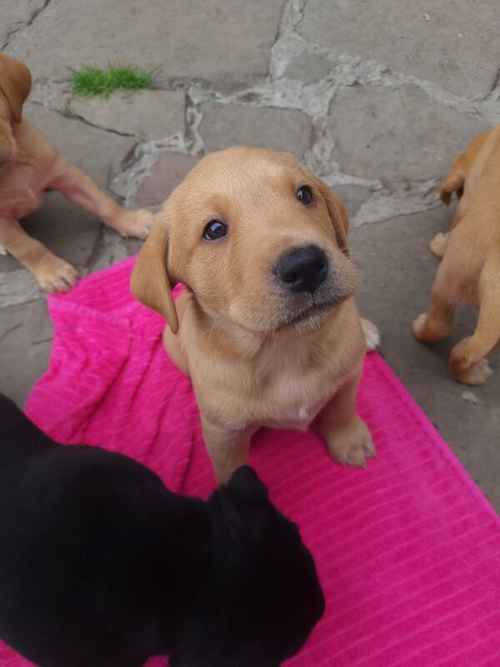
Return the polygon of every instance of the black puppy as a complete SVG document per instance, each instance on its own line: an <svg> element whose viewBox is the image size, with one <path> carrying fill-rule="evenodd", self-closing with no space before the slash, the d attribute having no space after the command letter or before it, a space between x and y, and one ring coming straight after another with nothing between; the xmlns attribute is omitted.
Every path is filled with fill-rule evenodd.
<svg viewBox="0 0 500 667"><path fill-rule="evenodd" d="M0 395L0 638L41 667L140 667L152 655L169 654L171 667L275 667L299 650L324 611L324 601L312 558L302 542L297 528L273 507L264 487L250 467L239 468L227 485L214 492L207 502L170 493L153 472L127 457L89 446L59 446L35 427L11 401Z"/></svg>

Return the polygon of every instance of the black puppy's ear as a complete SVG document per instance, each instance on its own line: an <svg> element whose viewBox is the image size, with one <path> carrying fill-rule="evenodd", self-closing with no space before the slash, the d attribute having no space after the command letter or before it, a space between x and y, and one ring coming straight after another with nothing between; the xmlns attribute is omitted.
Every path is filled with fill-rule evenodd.
<svg viewBox="0 0 500 667"><path fill-rule="evenodd" d="M253 469L249 466L245 465L240 467L234 472L229 481L226 488L239 496L243 500L251 502L262 502L268 500L268 492L266 487L261 481Z"/></svg>

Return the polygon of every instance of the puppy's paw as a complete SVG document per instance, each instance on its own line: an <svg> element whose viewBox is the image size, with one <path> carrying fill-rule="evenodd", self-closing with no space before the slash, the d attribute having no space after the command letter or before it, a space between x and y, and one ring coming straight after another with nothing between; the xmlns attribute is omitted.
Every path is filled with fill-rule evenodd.
<svg viewBox="0 0 500 667"><path fill-rule="evenodd" d="M148 235L153 223L154 216L151 212L145 209L132 210L122 209L112 222L112 226L124 237L133 237L141 239L145 239Z"/></svg>
<svg viewBox="0 0 500 667"><path fill-rule="evenodd" d="M438 233L431 241L429 245L430 250L433 255L440 259L444 256L446 249L448 241L449 235L448 233Z"/></svg>
<svg viewBox="0 0 500 667"><path fill-rule="evenodd" d="M353 420L341 428L335 428L331 433L327 435L327 444L330 455L338 462L344 464L361 467L366 467L366 461L375 455L375 449L370 432L363 420L356 416Z"/></svg>
<svg viewBox="0 0 500 667"><path fill-rule="evenodd" d="M447 337L450 333L450 325L448 324L436 322L431 322L427 313L423 313L416 318L412 324L412 330L415 337L419 342L429 344L437 343Z"/></svg>
<svg viewBox="0 0 500 667"><path fill-rule="evenodd" d="M479 385L484 384L493 372L486 358L477 359L481 352L475 350L474 341L470 338L466 338L461 341L452 349L449 359L449 365L451 373L458 382L468 385Z"/></svg>
<svg viewBox="0 0 500 667"><path fill-rule="evenodd" d="M0 255L7 255L7 251L4 246L0 244Z"/></svg>
<svg viewBox="0 0 500 667"><path fill-rule="evenodd" d="M427 322L428 317L426 313L422 313L413 321L412 326L412 330L415 337L419 342L427 342L426 332L426 328Z"/></svg>
<svg viewBox="0 0 500 667"><path fill-rule="evenodd" d="M380 333L378 327L374 323L369 320L361 318L361 325L365 338L368 351L376 350L380 346L381 340Z"/></svg>
<svg viewBox="0 0 500 667"><path fill-rule="evenodd" d="M454 374L456 380L463 384L475 386L484 384L492 374L493 372L486 358L482 360L468 370L460 373Z"/></svg>
<svg viewBox="0 0 500 667"><path fill-rule="evenodd" d="M69 263L51 253L47 253L44 257L37 262L36 266L32 267L32 271L38 283L42 289L47 292L63 292L68 290L74 285L78 278L78 271Z"/></svg>

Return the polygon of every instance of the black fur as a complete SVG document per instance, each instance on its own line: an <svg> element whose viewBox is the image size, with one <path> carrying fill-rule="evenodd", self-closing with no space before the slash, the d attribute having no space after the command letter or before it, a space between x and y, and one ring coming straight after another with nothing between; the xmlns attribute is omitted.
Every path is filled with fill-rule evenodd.
<svg viewBox="0 0 500 667"><path fill-rule="evenodd" d="M59 446L37 429L11 401L0 395L0 638L41 667L140 667L152 655L169 654L171 667L275 667L301 647L324 611L324 601L312 558L302 542L297 528L275 509L268 498L266 489L249 466L240 468L226 486L213 493L207 502L170 493L153 472L127 457L91 446Z"/></svg>

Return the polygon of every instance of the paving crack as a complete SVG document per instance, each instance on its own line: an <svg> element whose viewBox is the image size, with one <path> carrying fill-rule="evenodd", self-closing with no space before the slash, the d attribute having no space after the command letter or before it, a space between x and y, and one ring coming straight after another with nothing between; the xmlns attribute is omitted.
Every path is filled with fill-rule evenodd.
<svg viewBox="0 0 500 667"><path fill-rule="evenodd" d="M278 27L275 42L284 34L297 28L303 20L307 3L308 0L288 0L285 4Z"/></svg>
<svg viewBox="0 0 500 667"><path fill-rule="evenodd" d="M184 134L175 134L162 139L138 143L133 150L127 156L120 166L112 175L109 182L109 190L122 201L125 207L134 207L137 193L143 181L149 174L163 151L168 151L185 155L197 155L192 151L190 142Z"/></svg>
<svg viewBox="0 0 500 667"><path fill-rule="evenodd" d="M105 126L95 123L93 123L83 116L74 112L67 108L65 112L58 112L62 115L69 119L73 119L78 121L86 125L109 133L128 138L135 138L136 135L134 133L117 130L113 128Z"/></svg>
<svg viewBox="0 0 500 667"><path fill-rule="evenodd" d="M120 131L113 128L94 123L93 123L86 118L70 110L67 103L64 108L50 107L46 106L43 102L38 99L30 100L33 105L42 107L48 110L58 114L69 120L73 120L96 129L130 139L135 139L135 134L123 131Z"/></svg>
<svg viewBox="0 0 500 667"><path fill-rule="evenodd" d="M490 89L483 99L485 100L491 96L496 90L499 87L500 83L500 66L497 70L497 71L491 86Z"/></svg>
<svg viewBox="0 0 500 667"><path fill-rule="evenodd" d="M45 344L50 342L53 340L53 336L51 336L49 337L33 341L31 343L33 347Z"/></svg>
<svg viewBox="0 0 500 667"><path fill-rule="evenodd" d="M29 16L26 21L17 21L7 33L5 40L0 46L0 50L5 50L10 44L13 38L19 33L30 27L41 13L49 6L51 0L43 0L40 6L36 7Z"/></svg>
<svg viewBox="0 0 500 667"><path fill-rule="evenodd" d="M409 182L391 190L384 188L373 194L368 200L363 203L352 220L352 226L356 227L368 224L381 222L396 217L409 215L442 206L437 191L438 179L430 179L426 181Z"/></svg>
<svg viewBox="0 0 500 667"><path fill-rule="evenodd" d="M150 173L159 158L160 154L165 151L197 157L205 153L204 142L199 134L198 129L202 116L200 109L202 103L214 97L204 84L201 88L198 83L192 81L189 88L185 92L185 111L183 132L167 136L163 139L140 142L129 153L110 179L109 189L122 200L125 207L135 207L135 200L140 187L143 181Z"/></svg>
<svg viewBox="0 0 500 667"><path fill-rule="evenodd" d="M10 334L19 329L23 326L23 322L20 322L9 328L0 334L0 341L2 341L6 339Z"/></svg>
<svg viewBox="0 0 500 667"><path fill-rule="evenodd" d="M44 0L43 4L38 8L34 10L31 16L26 25L26 27L27 27L31 26L38 17L43 11L47 9L47 8L51 2L51 0Z"/></svg>

